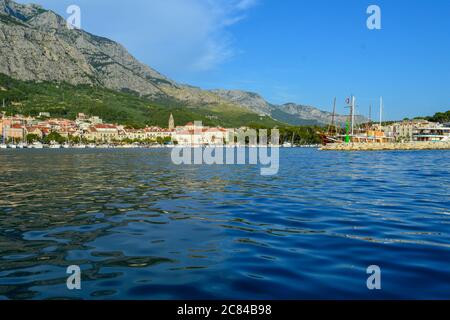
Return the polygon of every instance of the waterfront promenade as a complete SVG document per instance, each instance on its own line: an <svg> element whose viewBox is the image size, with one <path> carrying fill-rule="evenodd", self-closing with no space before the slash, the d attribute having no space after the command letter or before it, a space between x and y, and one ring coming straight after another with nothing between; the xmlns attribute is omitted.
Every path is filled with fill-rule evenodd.
<svg viewBox="0 0 450 320"><path fill-rule="evenodd" d="M321 147L320 150L329 151L371 151L394 150L450 150L450 141L443 142L418 142L396 143L351 143L345 144L343 143L329 144Z"/></svg>

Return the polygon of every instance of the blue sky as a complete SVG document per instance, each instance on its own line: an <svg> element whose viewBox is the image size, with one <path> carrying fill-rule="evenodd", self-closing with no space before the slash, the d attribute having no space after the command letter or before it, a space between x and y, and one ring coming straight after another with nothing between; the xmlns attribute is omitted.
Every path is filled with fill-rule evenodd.
<svg viewBox="0 0 450 320"><path fill-rule="evenodd" d="M313 105L325 110L331 110L333 97L337 96L339 112L344 112L345 97L353 93L357 98L359 112L367 115L370 104L378 105L379 95L384 97L386 118L391 119L427 115L450 109L450 0L375 0L371 1L357 0L133 0L124 1L104 0L20 0L24 3L31 2L38 3L65 16L66 8L73 3L79 5L82 13L82 28L92 33L108 37L121 43L140 60L177 81L207 88L241 89L258 92L272 103L294 102ZM367 7L374 4L381 8L382 30L370 30L366 27Z"/></svg>

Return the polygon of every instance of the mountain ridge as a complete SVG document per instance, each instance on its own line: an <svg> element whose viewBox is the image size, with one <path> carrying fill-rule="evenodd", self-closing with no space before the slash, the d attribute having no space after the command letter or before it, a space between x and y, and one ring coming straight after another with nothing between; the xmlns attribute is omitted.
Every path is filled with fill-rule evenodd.
<svg viewBox="0 0 450 320"><path fill-rule="evenodd" d="M56 13L35 4L19 4L11 0L0 0L0 41L4 44L0 45L0 72L15 79L26 81L47 81L66 82L72 85L87 85L98 86L117 91L130 93L154 101L176 101L188 107L229 110L240 109L263 116L272 118L290 124L327 124L331 122L331 114L312 107L297 105L295 108L271 104L258 94L240 90L205 90L173 81L152 68L140 62L128 52L124 46L110 39L92 34L86 31L77 29L69 29L65 19Z"/></svg>
<svg viewBox="0 0 450 320"><path fill-rule="evenodd" d="M210 91L231 102L238 103L250 110L262 115L269 116L276 120L294 125L317 125L332 124L333 116L332 112L324 111L309 105L303 105L295 103L286 103L281 105L269 103L260 95L254 92L239 90L233 90L215 89ZM347 122L348 116L336 114L335 113L334 118L335 124L343 126ZM361 123L368 121L364 116L356 116L356 122Z"/></svg>

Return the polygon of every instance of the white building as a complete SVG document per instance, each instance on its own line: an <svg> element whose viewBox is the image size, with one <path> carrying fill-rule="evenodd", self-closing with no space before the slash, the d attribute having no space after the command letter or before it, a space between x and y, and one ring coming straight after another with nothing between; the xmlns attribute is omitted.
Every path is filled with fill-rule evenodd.
<svg viewBox="0 0 450 320"><path fill-rule="evenodd" d="M173 138L174 132L173 130L160 128L161 127L148 127L144 129L145 134L145 138L148 139L155 140L155 141L159 138L165 139L166 138Z"/></svg>
<svg viewBox="0 0 450 320"><path fill-rule="evenodd" d="M413 120L408 120L391 124L386 126L383 126L382 129L386 136L396 141L414 141L414 132L419 129L424 128L437 126L437 124L432 123L426 120L418 119Z"/></svg>
<svg viewBox="0 0 450 320"><path fill-rule="evenodd" d="M101 142L112 142L120 139L119 132L117 126L109 124L99 124L91 126L87 129L87 130L84 135L85 138L92 141Z"/></svg>
<svg viewBox="0 0 450 320"><path fill-rule="evenodd" d="M186 129L180 131L176 131L173 136L173 140L178 142L178 144L183 145L196 145L194 146L203 145L222 145L227 143L228 137L228 130L221 128L203 128L197 127L193 130L189 130L187 128L193 128L189 125Z"/></svg>
<svg viewBox="0 0 450 320"><path fill-rule="evenodd" d="M413 140L416 141L438 142L441 141L450 141L450 127L438 126L434 126L436 127L430 127L416 128L414 131L413 136Z"/></svg>

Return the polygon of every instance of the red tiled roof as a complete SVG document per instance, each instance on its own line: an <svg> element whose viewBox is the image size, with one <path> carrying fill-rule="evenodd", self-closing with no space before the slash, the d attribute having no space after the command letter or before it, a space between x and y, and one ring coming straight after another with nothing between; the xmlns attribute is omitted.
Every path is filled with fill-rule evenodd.
<svg viewBox="0 0 450 320"><path fill-rule="evenodd" d="M26 127L26 130L29 132L33 131L40 130L40 128L36 126L28 126L30 127Z"/></svg>

